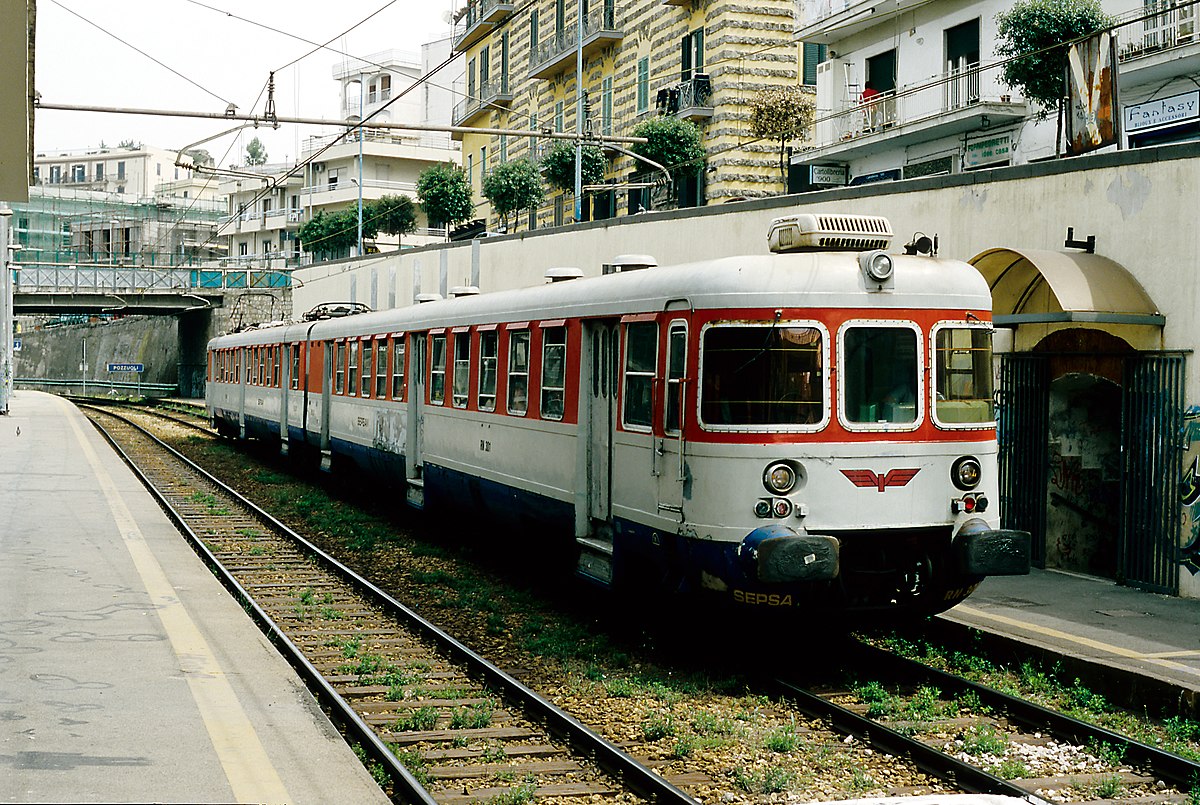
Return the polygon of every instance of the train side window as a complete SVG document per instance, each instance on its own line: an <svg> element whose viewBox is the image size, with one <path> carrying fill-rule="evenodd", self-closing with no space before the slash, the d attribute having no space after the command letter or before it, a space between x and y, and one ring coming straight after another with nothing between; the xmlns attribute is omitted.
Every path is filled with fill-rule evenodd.
<svg viewBox="0 0 1200 805"><path fill-rule="evenodd" d="M541 397L541 417L548 419L562 419L564 410L566 375L566 329L563 325L544 328L542 336Z"/></svg>
<svg viewBox="0 0 1200 805"><path fill-rule="evenodd" d="M345 342L338 342L336 352L334 387L334 393L339 394L343 394L345 390L345 374L346 346Z"/></svg>
<svg viewBox="0 0 1200 805"><path fill-rule="evenodd" d="M359 360L359 341L353 340L348 343L347 380L347 393L352 396L356 396L358 392Z"/></svg>
<svg viewBox="0 0 1200 805"><path fill-rule="evenodd" d="M388 374L390 365L388 359L388 344L386 339L379 339L376 343L376 372L375 397L379 399L385 398L388 386Z"/></svg>
<svg viewBox="0 0 1200 805"><path fill-rule="evenodd" d="M293 344L289 346L290 354L290 376L289 380L291 389L299 389L300 385L301 359L301 348L299 344Z"/></svg>
<svg viewBox="0 0 1200 805"><path fill-rule="evenodd" d="M444 404L446 365L447 360L446 347L446 338L444 334L432 336L430 368L430 402L439 405Z"/></svg>
<svg viewBox="0 0 1200 805"><path fill-rule="evenodd" d="M705 426L722 427L820 425L826 417L825 356L823 331L818 327L765 322L751 325L720 325L707 328L702 337L701 417Z"/></svg>
<svg viewBox="0 0 1200 805"><path fill-rule="evenodd" d="M530 331L526 330L509 332L508 379L508 387L507 410L509 414L524 416L527 411Z"/></svg>
<svg viewBox="0 0 1200 805"><path fill-rule="evenodd" d="M633 322L626 325L624 380L623 424L636 428L651 428L653 413L653 383L656 371L657 355L658 325L654 322Z"/></svg>
<svg viewBox="0 0 1200 805"><path fill-rule="evenodd" d="M392 389L392 400L403 400L405 391L405 355L406 351L405 336L401 335L394 338Z"/></svg>
<svg viewBox="0 0 1200 805"><path fill-rule="evenodd" d="M275 345L272 350L274 362L273 383L275 387L282 387L282 345Z"/></svg>
<svg viewBox="0 0 1200 805"><path fill-rule="evenodd" d="M480 331L480 355L479 386L477 404L480 411L494 411L496 401L498 333L494 330Z"/></svg>
<svg viewBox="0 0 1200 805"><path fill-rule="evenodd" d="M667 378L664 420L666 432L679 433L682 418L684 401L683 394L686 374L687 338L687 323L682 321L671 322L668 333L667 358Z"/></svg>
<svg viewBox="0 0 1200 805"><path fill-rule="evenodd" d="M367 340L362 342L362 368L360 392L362 397L369 398L373 387L374 350L373 349L373 341Z"/></svg>
<svg viewBox="0 0 1200 805"><path fill-rule="evenodd" d="M920 413L919 376L920 360L918 334L914 327L859 324L845 327L842 336L840 367L840 383L843 403L842 412L847 422L854 424L894 425L914 425Z"/></svg>
<svg viewBox="0 0 1200 805"><path fill-rule="evenodd" d="M993 422L995 418L992 384L992 362L991 329L981 326L947 326L936 328L934 338L934 368L933 381L936 392L934 403L934 416L939 425L952 427L956 425L968 426Z"/></svg>
<svg viewBox="0 0 1200 805"><path fill-rule="evenodd" d="M470 367L470 334L468 330L454 333L453 343L454 351L454 359L452 385L452 406L458 408L466 408L469 397Z"/></svg>

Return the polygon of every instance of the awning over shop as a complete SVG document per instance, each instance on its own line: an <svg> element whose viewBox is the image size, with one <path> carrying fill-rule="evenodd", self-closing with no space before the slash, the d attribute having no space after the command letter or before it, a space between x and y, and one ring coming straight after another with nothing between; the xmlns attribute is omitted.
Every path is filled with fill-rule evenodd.
<svg viewBox="0 0 1200 805"><path fill-rule="evenodd" d="M993 319L997 325L1006 326L1040 323L1077 322L1163 326L1165 320L1139 282L1121 265L1105 257L1089 253L997 248L980 253L969 261L987 280L993 296Z"/></svg>

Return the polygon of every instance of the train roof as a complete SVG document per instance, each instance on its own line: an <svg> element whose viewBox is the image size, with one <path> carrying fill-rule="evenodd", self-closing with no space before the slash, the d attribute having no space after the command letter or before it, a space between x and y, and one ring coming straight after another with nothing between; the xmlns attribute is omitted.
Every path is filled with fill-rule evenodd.
<svg viewBox="0 0 1200 805"><path fill-rule="evenodd" d="M890 255L895 265L891 280L882 291L864 275L857 252L806 251L732 257L555 282L544 285L427 302L399 308L318 321L259 329L213 339L223 347L310 339L326 340L339 337L456 326L579 317L612 317L686 307L699 310L722 308L745 309L780 308L955 309L987 312L991 307L990 291L983 277L966 262L915 255Z"/></svg>

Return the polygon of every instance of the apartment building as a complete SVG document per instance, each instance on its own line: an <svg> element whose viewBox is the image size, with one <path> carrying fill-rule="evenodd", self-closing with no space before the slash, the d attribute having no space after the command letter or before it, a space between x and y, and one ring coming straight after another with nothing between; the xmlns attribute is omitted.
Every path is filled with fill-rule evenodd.
<svg viewBox="0 0 1200 805"><path fill-rule="evenodd" d="M996 15L1012 4L994 0L800 0L798 37L823 50L817 81L817 126L810 147L792 154L797 189L809 189L953 173L1053 158L1064 150L1054 109L1045 115L1000 79ZM1151 145L1200 138L1200 43L1196 37L1196 7L1171 0L1104 0L1102 7L1120 23L1114 31L1119 108L1114 111L1122 130L1117 148Z"/></svg>
<svg viewBox="0 0 1200 805"><path fill-rule="evenodd" d="M65 185L75 189L86 190L144 198L152 197L158 185L190 178L190 171L175 166L176 153L169 150L139 144L114 147L101 146L93 149L39 153L34 156L33 185Z"/></svg>
<svg viewBox="0 0 1200 805"><path fill-rule="evenodd" d="M369 204L386 195L407 195L415 200L417 176L433 163L458 162L459 148L447 132L423 131L422 126L449 126L451 84L456 80L452 63L445 79L418 85L420 77L451 54L449 38L425 44L419 54L391 49L359 59L345 59L332 67L332 77L339 82L339 114L350 124L366 121L361 133L359 129L306 138L301 144L300 162L240 169L243 175L225 177L220 192L227 198L228 213L221 223L231 261L253 265L279 267L303 264L310 256L303 252L298 233L303 224L319 212L334 212ZM445 230L432 230L420 219L416 233L399 237L381 234L369 246L385 251L445 240ZM378 124L412 124L412 129L383 128Z"/></svg>
<svg viewBox="0 0 1200 805"><path fill-rule="evenodd" d="M476 128L575 132L578 91L586 92L585 129L599 135L628 135L639 122L664 113L696 123L707 155L704 165L680 182L673 204L692 206L780 193L785 189L778 168L778 143L756 140L748 129L749 103L762 88L801 82L802 50L794 40L794 9L790 0L764 0L750 5L717 0L537 0L520 6L501 0L471 0L459 11L453 37L455 49L466 56L465 77L454 113L454 125ZM482 212L487 210L480 193L482 177L495 165L512 159L536 158L551 144L549 138L461 132L463 159ZM587 193L585 208L589 217L603 218L635 211L646 201L639 183L652 178L652 168L610 148L607 178L613 188ZM528 225L556 225L572 218L573 195L555 192L542 209L531 213ZM583 74L577 73L577 54L582 50Z"/></svg>

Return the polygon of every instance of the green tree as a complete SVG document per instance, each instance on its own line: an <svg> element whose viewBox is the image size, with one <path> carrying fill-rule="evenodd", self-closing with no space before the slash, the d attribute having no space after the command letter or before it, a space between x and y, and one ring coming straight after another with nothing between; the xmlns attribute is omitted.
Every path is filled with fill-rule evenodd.
<svg viewBox="0 0 1200 805"><path fill-rule="evenodd" d="M385 195L370 206L371 214L370 218L379 231L390 234L400 236L414 232L416 228L417 218L415 205L409 197L401 195Z"/></svg>
<svg viewBox="0 0 1200 805"><path fill-rule="evenodd" d="M461 167L450 163L445 163L432 166L423 171L417 178L417 197L431 227L447 227L470 219L474 213L474 205L471 199L471 188L465 173Z"/></svg>
<svg viewBox="0 0 1200 805"><path fill-rule="evenodd" d="M694 174L702 165L705 154L699 130L692 122L670 116L658 116L638 124L630 134L634 136L647 138L649 142L633 144L631 151L664 166L674 178L684 174ZM644 163L639 163L639 168L650 168Z"/></svg>
<svg viewBox="0 0 1200 805"><path fill-rule="evenodd" d="M1010 9L997 14L997 54L1004 57L1028 55L1003 65L1001 80L1010 87L1019 89L1024 97L1042 105L1038 117L1044 119L1049 109L1058 109L1064 95L1064 80L1068 42L1110 26L1114 21L1102 11L1099 0L1017 0Z"/></svg>
<svg viewBox="0 0 1200 805"><path fill-rule="evenodd" d="M786 188L787 180L786 147L788 140L804 138L814 122L815 104L812 93L794 85L767 88L757 93L750 103L750 129L755 136L779 141L779 161L781 178Z"/></svg>
<svg viewBox="0 0 1200 805"><path fill-rule="evenodd" d="M259 138L256 136L247 144L245 162L246 166L256 166L266 164L268 157L265 147Z"/></svg>
<svg viewBox="0 0 1200 805"><path fill-rule="evenodd" d="M544 199L544 190L539 172L536 166L527 160L520 159L502 163L488 173L483 182L482 192L492 205L493 209L501 216L502 223L507 231L508 217L519 210L537 206Z"/></svg>
<svg viewBox="0 0 1200 805"><path fill-rule="evenodd" d="M332 212L319 211L298 230L303 250L314 253L333 254L347 251L358 244L358 212L356 206ZM378 226L372 214L371 205L364 205L362 235L364 239L374 238L378 232Z"/></svg>
<svg viewBox="0 0 1200 805"><path fill-rule="evenodd" d="M573 192L575 185L575 144L559 139L541 159L539 164L542 171L550 185L561 190ZM581 184L586 185L598 184L603 181L607 162L599 146L586 144L581 148Z"/></svg>

